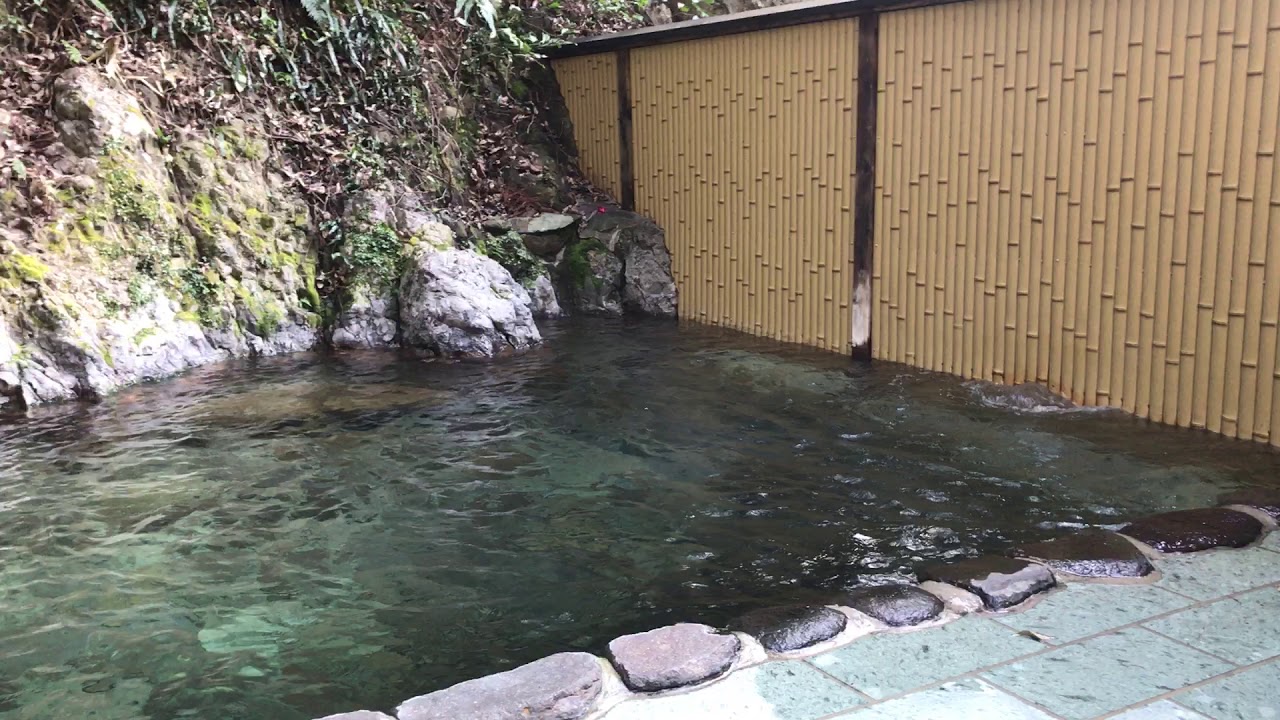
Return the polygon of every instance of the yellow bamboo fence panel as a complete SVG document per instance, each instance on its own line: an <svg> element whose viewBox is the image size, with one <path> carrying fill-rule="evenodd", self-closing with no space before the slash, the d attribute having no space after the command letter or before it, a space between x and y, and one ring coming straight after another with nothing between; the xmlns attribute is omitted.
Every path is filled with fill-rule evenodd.
<svg viewBox="0 0 1280 720"><path fill-rule="evenodd" d="M593 184L617 197L621 191L619 112L617 63L613 52L555 60L552 64L574 128L575 143L578 147L580 166L584 174Z"/></svg>
<svg viewBox="0 0 1280 720"><path fill-rule="evenodd" d="M654 218L665 230L679 292L681 318L840 352L850 351L853 289L852 239L857 61L857 20L849 19L636 49L630 55L636 210Z"/></svg>
<svg viewBox="0 0 1280 720"><path fill-rule="evenodd" d="M1009 383L1040 381L1082 403L1116 406L1150 419L1280 444L1280 384L1277 325L1280 308L1280 166L1275 157L1280 118L1280 0L982 0L885 14L881 19L873 338L874 356L964 376Z"/></svg>

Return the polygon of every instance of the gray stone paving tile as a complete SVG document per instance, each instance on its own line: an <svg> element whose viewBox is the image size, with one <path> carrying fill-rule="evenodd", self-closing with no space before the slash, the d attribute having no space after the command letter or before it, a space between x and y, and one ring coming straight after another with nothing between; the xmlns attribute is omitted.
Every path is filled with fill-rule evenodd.
<svg viewBox="0 0 1280 720"><path fill-rule="evenodd" d="M1051 643L1062 644L1191 605L1192 601L1151 585L1124 585L1072 584L1043 598L1032 608L1023 612L995 618L999 622L1015 629L1033 631L1049 638Z"/></svg>
<svg viewBox="0 0 1280 720"><path fill-rule="evenodd" d="M808 659L816 666L874 698L882 698L998 663L1043 650L1045 646L985 618L969 616L938 628L902 634L879 634L860 639L845 647Z"/></svg>
<svg viewBox="0 0 1280 720"><path fill-rule="evenodd" d="M1183 707L1173 702L1166 700L1148 705L1113 716L1110 720L1213 720L1206 716Z"/></svg>
<svg viewBox="0 0 1280 720"><path fill-rule="evenodd" d="M1273 530L1262 543L1261 546L1275 551L1280 553L1280 531Z"/></svg>
<svg viewBox="0 0 1280 720"><path fill-rule="evenodd" d="M1147 627L1204 651L1238 664L1245 665L1280 656L1280 589L1269 587L1182 612L1145 624Z"/></svg>
<svg viewBox="0 0 1280 720"><path fill-rule="evenodd" d="M1256 547L1243 550L1225 550L1182 556L1168 556L1156 562L1157 567L1164 575L1157 586L1201 600L1207 600L1269 584L1280 582L1280 558L1276 553Z"/></svg>
<svg viewBox="0 0 1280 720"><path fill-rule="evenodd" d="M1280 718L1280 664L1271 663L1174 696L1178 702L1210 716L1216 720L1256 720Z"/></svg>
<svg viewBox="0 0 1280 720"><path fill-rule="evenodd" d="M838 716L837 720L971 720L978 718L1006 720L1051 720L1051 716L981 681L970 679L945 684L933 689L911 694L907 696Z"/></svg>
<svg viewBox="0 0 1280 720"><path fill-rule="evenodd" d="M1231 665L1140 628L1134 628L1102 636L995 669L983 675L985 679L1020 696L1030 698L1052 711L1072 720L1083 720L1120 709L1206 679L1231 669Z"/></svg>
<svg viewBox="0 0 1280 720"><path fill-rule="evenodd" d="M740 718L752 720L814 720L842 710L853 708L864 702L858 694L800 661L785 661L769 663L736 671L721 681L686 694L626 701L605 715L605 720L686 720L726 718Z"/></svg>

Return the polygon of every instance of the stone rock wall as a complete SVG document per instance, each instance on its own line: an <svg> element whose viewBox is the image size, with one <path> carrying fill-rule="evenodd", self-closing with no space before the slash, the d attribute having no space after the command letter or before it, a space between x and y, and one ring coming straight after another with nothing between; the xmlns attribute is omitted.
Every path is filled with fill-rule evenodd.
<svg viewBox="0 0 1280 720"><path fill-rule="evenodd" d="M138 101L91 68L79 66L55 79L53 111L59 142L47 150L57 175L0 191L0 387L3 404L23 406L67 398L99 396L125 384L163 377L196 365L239 355L281 353L311 348L320 341L321 309L315 286L317 251L308 236L309 209L268 166L266 147L249 126L230 126L162 148Z"/></svg>

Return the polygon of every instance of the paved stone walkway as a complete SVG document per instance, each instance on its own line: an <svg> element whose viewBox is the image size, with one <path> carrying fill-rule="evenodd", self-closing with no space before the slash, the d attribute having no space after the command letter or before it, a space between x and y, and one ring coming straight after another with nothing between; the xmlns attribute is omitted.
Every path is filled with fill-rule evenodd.
<svg viewBox="0 0 1280 720"><path fill-rule="evenodd" d="M604 715L605 720L966 720L977 718L1024 720L1115 718L1126 720L1259 720L1280 718L1280 533L1272 532L1260 547L1164 557L1157 564L1163 576L1155 583L1123 585L1072 582L1013 613L969 615L932 629L869 635L841 648L803 659L776 660L735 672L722 680L683 694L625 700Z"/></svg>

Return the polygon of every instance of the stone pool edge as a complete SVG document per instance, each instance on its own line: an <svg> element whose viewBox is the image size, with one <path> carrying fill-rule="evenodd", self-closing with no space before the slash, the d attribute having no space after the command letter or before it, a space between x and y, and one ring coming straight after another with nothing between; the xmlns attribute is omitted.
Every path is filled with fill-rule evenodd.
<svg viewBox="0 0 1280 720"><path fill-rule="evenodd" d="M1074 583L1125 585L1153 583L1162 576L1160 563L1164 558L1194 556L1260 546L1280 522L1280 492L1258 488L1222 494L1217 507L1168 512L1141 518L1108 533L1122 539L1148 561L1151 570L1139 576L1089 576L1066 571L1050 559L1032 558L1011 547L1003 556L981 556L917 569L918 583L902 587L921 590L938 599L939 610L933 617L905 626L895 626L846 605L796 606L818 614L825 608L845 618L838 630L825 636L805 638L803 646L771 651L764 646L774 640L732 628L723 629L683 622L613 640L607 658L580 652L558 653L510 670L473 679L402 702L393 715L365 710L328 715L316 720L466 720L470 718L556 718L560 720L599 720L623 702L637 702L696 691L717 683L737 672L775 662L807 658L844 647L873 634L900 634L940 627L969 614L1003 617L1033 608L1048 593ZM1012 596L993 596L986 587L939 581L942 573L985 561L1022 566L1010 573L993 572L983 580L1011 578ZM698 642L713 639L737 638L731 658L699 656ZM639 654L618 643L648 637L650 654L646 658L642 641ZM639 684L661 690L637 690L636 667L645 666L648 680ZM664 667L652 662L654 654L679 661ZM1099 529L1089 528L1053 540L1067 540ZM1161 547L1195 548L1183 551L1161 551Z"/></svg>

